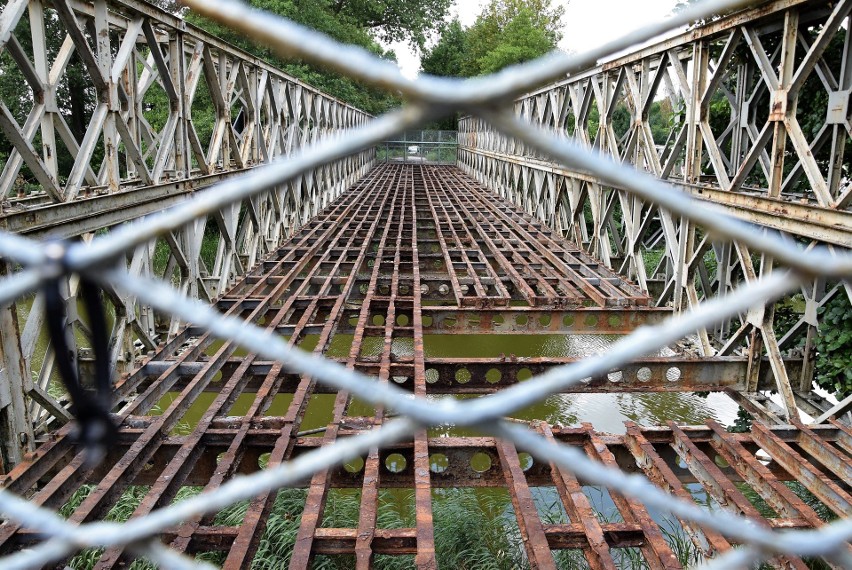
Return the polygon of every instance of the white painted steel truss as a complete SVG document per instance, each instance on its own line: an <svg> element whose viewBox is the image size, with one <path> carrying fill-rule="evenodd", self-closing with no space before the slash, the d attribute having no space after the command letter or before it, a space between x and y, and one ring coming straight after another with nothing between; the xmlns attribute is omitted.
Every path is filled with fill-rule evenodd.
<svg viewBox="0 0 852 570"><path fill-rule="evenodd" d="M515 100L515 114L526 122L564 136L669 182L714 208L803 242L845 249L852 246L852 173L849 161L852 130L852 38L848 33L852 2L821 3L783 0L721 18L601 64ZM697 306L703 299L727 295L742 281L752 281L773 269L773 258L757 254L742 243L716 239L709 231L629 192L626 188L603 183L597 176L561 166L539 150L494 128L485 118L472 116L461 119L459 161L463 170L500 195L557 230L652 294L660 306L672 306L678 311ZM774 304L767 304L699 333L701 353L708 356L742 350L752 358L752 388L763 356L767 354L788 414L798 405L814 415L822 414L810 398L819 310L844 286L818 278L800 290L805 313L780 340L774 332ZM807 362L798 378L790 378L781 359L784 352L801 352ZM670 112L664 132L653 132L651 115L656 105ZM769 420L779 418L752 398L756 410Z"/></svg>
<svg viewBox="0 0 852 570"><path fill-rule="evenodd" d="M0 101L0 130L13 147L0 173L0 228L37 238L57 237L87 241L121 223L162 210L219 181L364 123L369 115L302 82L146 2L128 1L10 1L0 15L0 54L5 71L16 70L25 80L17 100ZM161 277L191 297L213 300L249 268L369 170L375 154L370 149L318 167L262 195L233 204L131 251L125 263L130 274ZM44 336L43 298L38 295L2 308L5 359L0 378L4 393L16 393L8 386L22 384L25 398L3 398L3 407L14 405L12 433L29 434L27 417L38 431L70 420L67 405L48 393L55 358ZM119 371L132 368L136 355L175 334L179 321L112 289L107 290L113 324L110 341L111 359ZM75 134L70 124L75 110L69 75L82 71L80 94L93 107L84 132ZM68 337L76 340L75 358L90 360L88 331L76 311L76 302L69 302ZM63 288L68 300L76 299L78 281L72 278ZM6 451L12 459L20 454L20 441L8 442ZM68 68L74 57L83 62L75 71Z"/></svg>

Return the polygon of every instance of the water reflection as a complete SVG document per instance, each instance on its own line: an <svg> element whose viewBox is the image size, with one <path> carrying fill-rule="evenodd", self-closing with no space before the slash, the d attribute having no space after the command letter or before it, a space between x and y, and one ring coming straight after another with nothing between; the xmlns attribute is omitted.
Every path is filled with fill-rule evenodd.
<svg viewBox="0 0 852 570"><path fill-rule="evenodd" d="M585 422L591 423L597 431L621 434L625 432L624 422L630 420L644 426L654 426L664 424L669 420L692 425L701 424L710 417L724 425L731 425L736 418L738 406L724 394L712 393L705 397L691 393L618 393L614 394L553 394L538 404L512 413L513 418L526 421L543 420L552 425L559 425L564 427L577 426ZM429 429L432 437L482 435L472 430L450 426L441 426ZM458 395L457 399L466 399L477 396Z"/></svg>
<svg viewBox="0 0 852 570"><path fill-rule="evenodd" d="M646 426L661 425L668 421L690 424L700 424L710 417L726 426L734 422L739 407L723 393L712 393L705 395L690 393L614 393L610 394L554 394L537 404L513 413L512 417L523 421L544 420L552 425L575 426L585 422L591 423L599 432L624 433L624 421L631 420ZM512 334L508 335L425 335L424 348L427 358L484 358L514 355L518 357L584 357L603 353L619 340L619 335L545 335ZM334 395L313 395L300 429L308 430L326 425L331 419ZM205 393L200 396L175 429L175 433L188 433L214 400L214 394ZM334 335L326 351L326 355L340 358L348 356L353 335ZM291 394L279 394L263 416L284 416L292 399ZM365 337L359 354L370 357L380 356L384 340L380 337ZM246 414L254 399L254 394L241 394L225 415L236 416ZM471 430L449 426L441 426L430 429L432 437L480 435ZM392 350L396 357L413 356L413 340L409 338L393 339ZM374 414L373 407L355 398L349 406L348 416L369 416ZM317 346L318 336L309 334L297 343L301 348L312 349ZM157 405L161 410L168 406L177 394L169 393ZM205 352L212 354L222 345L218 340ZM674 352L666 348L658 352L657 356L668 356ZM457 395L458 400L477 396ZM428 396L432 399L450 396Z"/></svg>

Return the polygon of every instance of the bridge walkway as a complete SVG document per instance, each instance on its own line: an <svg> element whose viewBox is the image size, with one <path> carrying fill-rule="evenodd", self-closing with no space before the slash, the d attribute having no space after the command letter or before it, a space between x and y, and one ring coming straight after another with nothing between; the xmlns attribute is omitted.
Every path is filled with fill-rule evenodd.
<svg viewBox="0 0 852 570"><path fill-rule="evenodd" d="M484 396L575 358L564 354L489 353L483 334L509 348L523 335L538 338L620 335L666 318L670 309L651 307L647 295L535 220L497 198L453 166L385 165L375 168L216 301L218 308L288 338L289 342L427 398ZM535 460L505 441L445 426L421 431L413 438L315 475L297 488L257 495L239 516L202 516L165 531L160 537L178 551L201 554L230 568L247 568L264 541L282 528L269 524L287 501L298 504L288 515L292 540L291 568L307 567L320 556L354 556L358 568L370 567L378 556L410 557L418 568L434 568L442 520L434 515L439 505L457 493L483 488L504 493L506 511L516 518L519 548L534 567L553 568L572 561L596 568L615 567L630 553L654 568L681 567L672 528L702 557L732 548L720 534L688 522L667 521L638 502L601 488L614 515L603 518L589 488L568 471ZM63 426L1 481L4 487L81 523L109 517L119 502L131 503L137 517L243 474L290 460L310 450L381 425L395 411L374 408L298 374L190 326L152 352L117 384L120 441L97 468L88 467ZM774 528L808 528L823 524L814 504L841 517L852 509L848 488L852 433L838 422L804 428L755 426L749 433L730 433L714 419L696 426L626 424L620 434L603 433L588 423L565 428L530 416L530 426L545 437L564 443L600 462L645 475L658 486L683 498L727 505ZM675 346L667 354L648 357L572 388L571 392L726 392L742 385L748 369L745 357L701 358ZM13 552L42 539L39 534L8 522L0 527L0 549ZM95 553L98 569L122 567L128 561L121 549ZM346 521L336 514L333 501L347 494L360 504L355 517ZM402 512L401 525L386 526L388 508ZM802 560L775 558L773 565L805 568ZM472 352L471 339L487 348Z"/></svg>

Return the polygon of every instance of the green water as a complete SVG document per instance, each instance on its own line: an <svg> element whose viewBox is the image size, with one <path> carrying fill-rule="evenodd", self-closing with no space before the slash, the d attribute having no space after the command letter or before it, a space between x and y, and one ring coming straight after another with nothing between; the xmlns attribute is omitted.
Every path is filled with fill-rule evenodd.
<svg viewBox="0 0 852 570"><path fill-rule="evenodd" d="M570 426L590 421L600 432L623 433L625 420L631 420L643 425L658 425L669 420L698 425L710 417L725 425L732 423L739 407L724 394L714 393L704 396L688 393L612 394L558 394L550 396L537 405L515 412L512 417L523 420L541 419L549 423ZM616 335L574 334L428 335L424 336L424 350L426 358L494 358L513 355L519 357L583 357L605 353L620 337ZM304 431L324 426L330 422L334 395L313 395L300 429ZM203 392L172 431L176 434L189 433L211 404L216 395ZM352 334L335 334L325 352L328 357L347 358L353 339ZM292 399L292 394L280 394L275 396L265 416L284 416ZM365 357L380 356L384 340L380 337L365 337L359 354ZM246 414L254 399L254 394L240 394L233 406L222 415L237 416ZM393 340L392 351L397 358L413 355L413 338L402 338ZM34 372L40 368L48 344L46 332L39 337L31 365ZM353 416L368 416L373 414L372 407L355 399L350 405L348 415ZM430 430L432 435L466 435L474 433L469 430L444 426ZM32 297L18 303L19 321L22 327L32 307ZM302 350L313 351L319 340L319 335L307 335L297 343ZM156 414L167 408L178 394L169 392L151 412ZM222 346L223 341L215 341L203 352L210 357ZM83 332L77 329L75 335L80 346L88 346L88 340ZM668 356L674 354L670 349L664 349L650 356ZM244 349L236 349L234 358L247 355ZM110 311L107 317L112 327L115 315ZM85 309L81 304L78 308L85 321Z"/></svg>
<svg viewBox="0 0 852 570"><path fill-rule="evenodd" d="M521 420L544 420L553 425L575 426L587 421L600 431L612 433L624 433L623 422L629 420L648 426L659 425L669 421L691 424L701 424L709 417L725 425L733 423L739 407L723 393L700 395L689 393L614 393L609 394L554 394L537 404L513 413L512 417ZM613 335L425 335L424 348L427 358L482 358L514 355L518 357L581 357L605 353L620 337ZM334 395L312 395L300 429L305 431L325 426L331 419ZM203 393L183 416L173 431L176 435L189 433L211 404L216 394ZM336 335L331 341L326 354L338 358L348 356L353 335ZM284 416L292 399L292 394L278 394L264 416ZM242 394L224 415L235 416L246 414L253 401L255 394ZM429 430L432 437L447 436L480 435L472 430L450 426L440 426ZM361 355L367 357L380 355L384 340L379 337L367 337L362 344ZM409 338L394 339L391 350L399 358L413 355L413 340ZM348 416L371 416L374 412L373 407L356 399L349 405ZM318 336L311 334L298 342L300 348L311 350L317 346ZM169 392L154 409L164 410L177 395ZM216 341L204 352L209 355L215 354L222 342ZM656 356L673 355L671 350L663 349ZM459 395L459 400L478 396ZM450 396L427 396L432 400ZM238 351L235 356L243 356L246 352Z"/></svg>

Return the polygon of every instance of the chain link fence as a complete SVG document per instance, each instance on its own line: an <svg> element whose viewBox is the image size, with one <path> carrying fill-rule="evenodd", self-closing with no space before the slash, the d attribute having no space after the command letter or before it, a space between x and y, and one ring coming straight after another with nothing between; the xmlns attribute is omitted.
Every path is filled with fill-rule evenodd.
<svg viewBox="0 0 852 570"><path fill-rule="evenodd" d="M404 132L393 140L388 140L381 143L376 147L376 158L378 163L405 164L450 165L456 164L458 157L458 131L438 130L416 130Z"/></svg>
<svg viewBox="0 0 852 570"><path fill-rule="evenodd" d="M398 92L408 104L344 135L327 139L282 160L258 168L161 214L125 226L88 244L74 244L58 252L17 235L0 232L0 257L21 269L0 281L0 303L6 303L63 274L76 273L115 288L218 337L229 339L258 355L281 362L289 371L308 375L330 387L347 392L368 403L392 409L401 416L378 429L307 453L288 463L229 481L217 489L122 524L102 522L73 526L52 510L39 508L8 491L0 491L0 511L7 520L14 521L46 537L45 541L0 560L2 568L33 568L60 561L82 548L121 546L166 568L196 568L204 565L167 549L155 536L179 522L303 480L318 472L368 453L371 449L403 440L422 427L445 424L474 427L481 432L510 440L539 459L570 471L589 484L611 487L652 507L719 532L741 545L707 564L715 568L746 567L776 555L821 556L840 567L852 567L852 519L844 519L815 531L773 531L726 511L711 512L695 504L678 500L638 475L630 475L589 460L580 450L547 441L535 432L501 419L554 393L681 339L687 334L785 295L816 276L846 280L852 275L852 257L819 247L804 251L796 244L705 207L696 207L694 200L652 177L615 162L554 133L533 128L513 115L511 101L534 87L586 69L604 57L694 21L749 5L743 1L713 0L698 3L672 17L581 55L555 55L487 77L464 82L437 78L406 79L395 66L359 49L343 46L295 24L231 1L189 0L190 7L259 41L284 55L301 58L378 87ZM501 131L524 142L567 167L589 173L605 183L618 184L642 200L651 201L708 229L720 238L740 241L774 258L785 267L743 287L727 297L709 301L658 326L641 328L614 345L608 353L554 369L529 381L486 397L468 401L418 399L398 388L290 347L284 340L260 328L221 314L206 304L188 298L166 284L131 276L113 265L132 248L225 207L255 195L318 166L392 139L420 124L458 110L484 118Z"/></svg>

